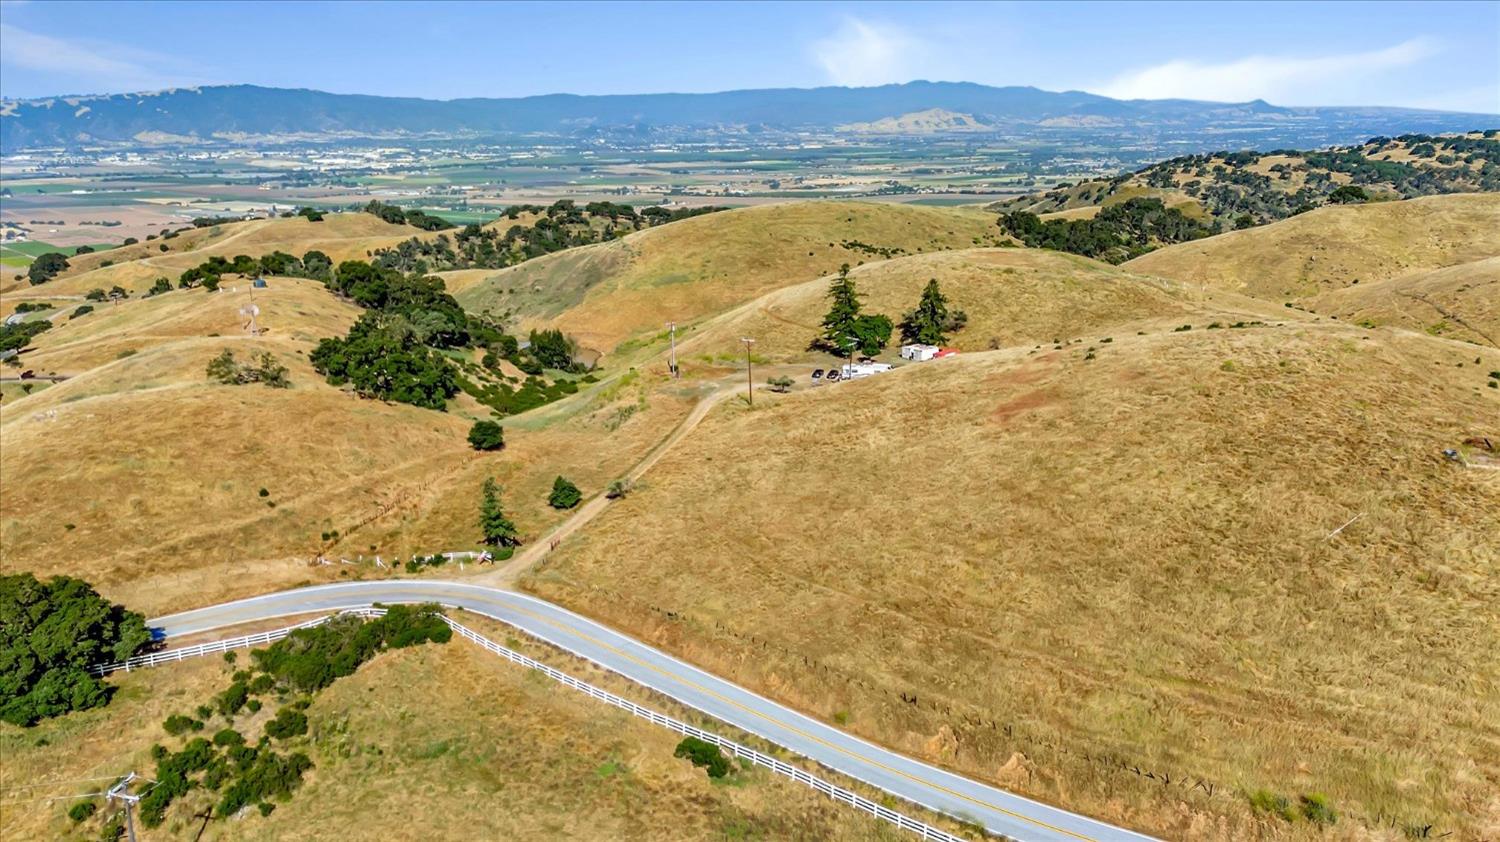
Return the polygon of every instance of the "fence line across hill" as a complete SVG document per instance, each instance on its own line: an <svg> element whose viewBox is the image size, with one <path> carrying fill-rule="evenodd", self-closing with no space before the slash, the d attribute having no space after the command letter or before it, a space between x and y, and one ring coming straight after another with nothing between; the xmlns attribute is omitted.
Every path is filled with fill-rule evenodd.
<svg viewBox="0 0 1500 842"><path fill-rule="evenodd" d="M442 619L456 634L513 663L539 672L564 685L661 727L711 743L732 756L744 759L813 789L837 801L916 834L925 840L940 842L969 842L964 839L884 806L854 792L773 757L630 701L494 642L445 615ZM135 656L124 661L93 666L89 671L96 676L175 662L195 657L273 643L286 637L296 630L318 626L343 613L368 618L383 616L387 611L372 605L345 610L295 625L206 643Z"/></svg>

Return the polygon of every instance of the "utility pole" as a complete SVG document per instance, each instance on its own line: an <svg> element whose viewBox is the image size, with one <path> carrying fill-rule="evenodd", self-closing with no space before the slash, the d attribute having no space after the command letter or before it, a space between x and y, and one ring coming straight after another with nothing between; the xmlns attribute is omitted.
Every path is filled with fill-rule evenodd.
<svg viewBox="0 0 1500 842"><path fill-rule="evenodd" d="M753 363L751 357L751 348L756 340L752 338L746 338L742 337L740 341L744 344L746 353L747 367L748 404L753 408Z"/></svg>
<svg viewBox="0 0 1500 842"><path fill-rule="evenodd" d="M680 378L675 351L675 322L669 322L667 325L670 335L669 373L675 379Z"/></svg>
<svg viewBox="0 0 1500 842"><path fill-rule="evenodd" d="M118 799L123 802L126 815L126 824L129 842L137 842L133 822L133 809L136 803L140 800L139 796L131 794L128 790L130 784L136 777L135 772L130 772L121 781L110 788L105 794L108 800L112 801Z"/></svg>

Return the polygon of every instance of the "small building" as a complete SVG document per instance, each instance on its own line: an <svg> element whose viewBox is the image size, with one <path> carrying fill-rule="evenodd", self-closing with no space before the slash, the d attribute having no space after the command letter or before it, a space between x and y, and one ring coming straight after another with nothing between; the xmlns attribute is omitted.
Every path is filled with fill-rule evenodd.
<svg viewBox="0 0 1500 842"><path fill-rule="evenodd" d="M930 360L937 356L941 349L936 346L918 343L904 345L900 346L900 358L917 362Z"/></svg>
<svg viewBox="0 0 1500 842"><path fill-rule="evenodd" d="M959 353L957 349L953 348L941 348L933 355L933 359L937 359L955 356Z"/></svg>

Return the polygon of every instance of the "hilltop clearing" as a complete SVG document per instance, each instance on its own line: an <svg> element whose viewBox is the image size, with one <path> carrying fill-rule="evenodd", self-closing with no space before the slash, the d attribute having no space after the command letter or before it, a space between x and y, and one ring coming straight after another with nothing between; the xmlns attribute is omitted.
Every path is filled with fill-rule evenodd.
<svg viewBox="0 0 1500 842"><path fill-rule="evenodd" d="M1237 321L1304 316L1231 294L1210 294L1176 283L1131 273L1087 258L1039 249L993 248L945 252L897 258L860 267L852 272L866 313L887 315L896 323L916 305L928 280L938 280L951 308L965 312L967 325L949 334L946 345L967 352L1105 337L1168 329L1208 314L1227 325ZM679 353L690 360L704 354L730 360L743 351L739 337L755 337L755 354L774 363L810 359L809 345L822 331L820 322L828 308L829 278L820 278L773 292L705 324L679 341ZM892 338L892 351L900 342L899 332Z"/></svg>
<svg viewBox="0 0 1500 842"><path fill-rule="evenodd" d="M524 326L544 322L578 338L583 345L605 352L613 351L621 341L646 331L656 334L668 320L683 324L716 314L777 288L831 273L843 264L994 243L1001 237L989 213L887 204L818 201L741 209L707 215L633 234L622 239L544 257L498 272L456 296L469 311L515 314Z"/></svg>
<svg viewBox="0 0 1500 842"><path fill-rule="evenodd" d="M1468 436L1499 437L1500 392L1482 387L1500 355L1428 337L1325 324L1231 330L1192 330L1125 336L1108 345L974 354L797 394L723 406L653 470L648 485L605 512L524 584L740 682L881 742L1024 792L1176 839L1315 838L1316 825L1253 814L1249 799L1324 794L1338 813L1338 832L1355 834L1391 823L1474 837L1500 820L1492 797L1500 769L1490 726L1498 717L1493 526L1500 476L1443 459Z"/></svg>
<svg viewBox="0 0 1500 842"><path fill-rule="evenodd" d="M1298 301L1346 287L1380 281L1420 271L1437 269L1500 255L1500 194L1466 194L1355 206L1321 208L1271 225L1223 234L1158 250L1127 262L1124 267L1132 271L1229 290L1275 302Z"/></svg>
<svg viewBox="0 0 1500 842"><path fill-rule="evenodd" d="M1177 157L1110 179L1086 181L991 205L993 210L1043 214L1096 206L1108 207L1137 197L1160 197L1168 206L1181 206L1190 215L1216 219L1225 227L1253 225L1281 219L1330 203L1419 197L1433 194L1500 191L1500 138L1492 131L1453 135L1404 135L1394 138L1374 138L1362 144L1315 151L1225 152Z"/></svg>

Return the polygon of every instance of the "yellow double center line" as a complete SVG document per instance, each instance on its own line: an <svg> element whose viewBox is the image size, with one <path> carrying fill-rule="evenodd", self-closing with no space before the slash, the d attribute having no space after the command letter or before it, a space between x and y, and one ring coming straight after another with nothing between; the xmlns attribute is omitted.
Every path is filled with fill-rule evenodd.
<svg viewBox="0 0 1500 842"><path fill-rule="evenodd" d="M670 672L573 627L566 626L552 619L521 607L507 606L511 610L529 617L587 641L654 672L688 686L757 718L762 719L835 751L890 773L954 797L1084 842L1098 842L1094 838L1065 829L1001 806L962 793L855 752L776 719L697 683L686 677Z"/></svg>

